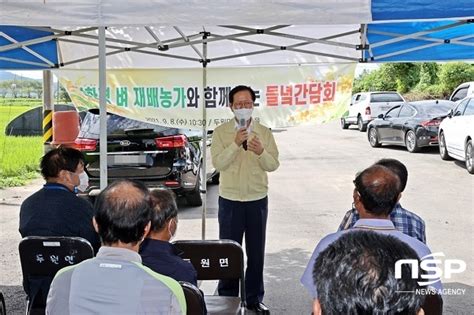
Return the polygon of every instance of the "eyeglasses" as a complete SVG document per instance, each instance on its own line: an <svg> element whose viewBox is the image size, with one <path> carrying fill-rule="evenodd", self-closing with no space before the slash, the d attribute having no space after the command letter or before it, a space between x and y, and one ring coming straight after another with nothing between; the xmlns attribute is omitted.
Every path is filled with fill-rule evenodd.
<svg viewBox="0 0 474 315"><path fill-rule="evenodd" d="M254 101L244 101L240 102L236 102L232 103L232 106L235 108L248 108L252 107L254 103L252 102Z"/></svg>

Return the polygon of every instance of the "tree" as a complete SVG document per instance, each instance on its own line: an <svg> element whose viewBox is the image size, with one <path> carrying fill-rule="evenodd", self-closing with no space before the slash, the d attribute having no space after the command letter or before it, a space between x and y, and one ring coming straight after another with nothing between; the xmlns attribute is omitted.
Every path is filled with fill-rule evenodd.
<svg viewBox="0 0 474 315"><path fill-rule="evenodd" d="M455 62L453 63L447 63L441 66L439 76L441 87L444 93L448 95L461 83L470 81L474 81L474 65L466 63L460 62Z"/></svg>
<svg viewBox="0 0 474 315"><path fill-rule="evenodd" d="M33 84L31 80L26 80L28 81L23 81L21 85L23 91L27 96L27 98L32 98L31 93L32 95L33 89Z"/></svg>
<svg viewBox="0 0 474 315"><path fill-rule="evenodd" d="M4 80L6 81L0 81L0 96L1 94L4 99L8 93L8 92L10 88L11 82L10 84L8 80Z"/></svg>
<svg viewBox="0 0 474 315"><path fill-rule="evenodd" d="M380 67L381 75L382 75L381 79L385 82L385 86L389 87L390 90L396 89L399 93L405 93L412 89L419 81L419 68L416 64L412 63L388 63L384 64ZM395 83L395 89L393 87Z"/></svg>
<svg viewBox="0 0 474 315"><path fill-rule="evenodd" d="M31 84L32 84L32 88L37 97L37 98L41 98L43 93L43 88L42 81L38 80L33 80Z"/></svg>
<svg viewBox="0 0 474 315"><path fill-rule="evenodd" d="M422 63L420 64L419 65L419 81L416 87L416 89L421 91L425 90L431 86L438 83L439 81L438 75L439 67L436 63Z"/></svg>
<svg viewBox="0 0 474 315"><path fill-rule="evenodd" d="M71 98L70 98L68 93L67 92L63 87L61 84L59 92L59 100L65 102L65 103L69 103L71 102Z"/></svg>

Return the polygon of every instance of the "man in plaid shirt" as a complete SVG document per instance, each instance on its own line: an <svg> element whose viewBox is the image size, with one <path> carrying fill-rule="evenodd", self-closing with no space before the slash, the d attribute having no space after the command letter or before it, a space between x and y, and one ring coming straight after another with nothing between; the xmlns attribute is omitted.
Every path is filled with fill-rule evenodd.
<svg viewBox="0 0 474 315"><path fill-rule="evenodd" d="M400 203L398 203L390 214L390 218L396 229L412 237L413 237L426 244L425 224L422 218L410 211L403 208ZM400 178L401 186L401 191L403 192L406 186L408 177L408 172L406 166L396 159L382 159L374 164L385 166L394 172ZM359 220L359 215L354 207L352 209L347 211L339 227L338 231L352 228L356 221Z"/></svg>

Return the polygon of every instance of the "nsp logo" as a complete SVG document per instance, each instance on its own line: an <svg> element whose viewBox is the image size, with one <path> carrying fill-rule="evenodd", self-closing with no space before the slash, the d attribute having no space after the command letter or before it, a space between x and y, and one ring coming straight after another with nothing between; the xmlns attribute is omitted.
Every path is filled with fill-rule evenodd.
<svg viewBox="0 0 474 315"><path fill-rule="evenodd" d="M398 260L395 264L395 279L401 279L402 275L402 266L406 264L411 266L411 275L412 279L418 279L420 268L427 273L421 273L421 278L427 281L418 281L419 286L426 286L440 281L442 276L445 279L450 279L453 274L465 272L466 268L466 264L463 260L457 259L445 259L444 262L440 259L435 259L438 257L445 257L444 253L440 252L427 255L421 258L421 261L418 266L418 260L414 259L406 259ZM441 267L444 266L444 269Z"/></svg>

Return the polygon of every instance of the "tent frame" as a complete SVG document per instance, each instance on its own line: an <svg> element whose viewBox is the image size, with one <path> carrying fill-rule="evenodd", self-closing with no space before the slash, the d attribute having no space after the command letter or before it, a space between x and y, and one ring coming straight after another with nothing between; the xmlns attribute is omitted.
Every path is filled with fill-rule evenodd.
<svg viewBox="0 0 474 315"><path fill-rule="evenodd" d="M46 31L54 34L19 42L1 31L0 35L12 43L0 47L0 53L21 48L45 63L40 63L4 57L0 57L1 60L44 67L45 69L60 68L91 60L98 59L99 65L100 143L107 143L106 92L106 60L108 56L132 52L161 57L190 61L202 64L203 86L201 92L203 96L207 83L207 66L212 62L232 59L281 51L290 51L310 55L333 58L345 62L379 62L388 57L402 55L406 53L445 44L455 44L473 47L474 43L466 40L474 38L473 34L465 35L447 40L432 38L426 36L444 30L474 22L468 19L463 20L459 19L449 24L410 34L401 34L389 32L371 31L367 24L362 24L356 29L319 38L292 34L283 30L292 25L275 25L262 28L249 27L236 25L223 25L217 26L223 29L236 31L236 33L224 35L213 32L208 32L203 26L203 31L187 35L177 26L172 27L179 36L170 39L162 40L150 26L143 26L144 30L152 38L152 42L136 41L106 37L106 26L79 28L75 30L64 30L56 28L42 27L25 27L34 30ZM58 44L58 65L28 47L37 44L47 42L52 40L67 43L97 47L99 53L73 60L65 60ZM208 48L208 43L228 41L247 44L258 47L257 50L240 53L209 57ZM200 179L200 193L204 194L202 212L202 240L206 237L206 197L207 124L203 124L202 135L203 156ZM398 43L409 39L414 39L428 42L427 44L374 57L373 49ZM304 47L312 44L316 44L351 50L360 51L361 58L350 57L340 54L311 50ZM100 146L100 187L102 191L107 185L107 146ZM264 34L272 37L295 40L296 43L283 46L258 41L247 37ZM180 47L188 47L195 53L196 57L180 55L170 52ZM343 37L360 33L360 40L358 44L343 42ZM370 43L367 36L371 34L381 35L391 37L376 43ZM206 122L206 109L203 105L203 118ZM97 35L88 33L90 32L97 32ZM200 51L198 45L202 46Z"/></svg>

